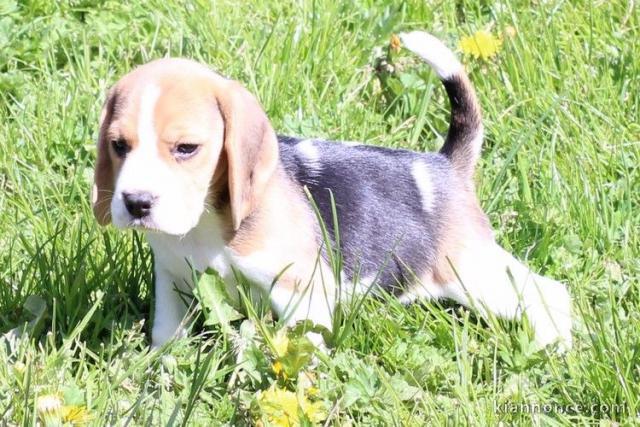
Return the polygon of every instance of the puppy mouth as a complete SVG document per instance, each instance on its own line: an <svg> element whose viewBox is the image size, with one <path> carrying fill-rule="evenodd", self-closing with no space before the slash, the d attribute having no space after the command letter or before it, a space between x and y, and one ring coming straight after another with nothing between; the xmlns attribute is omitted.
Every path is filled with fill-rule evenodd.
<svg viewBox="0 0 640 427"><path fill-rule="evenodd" d="M125 226L125 228L129 228L141 231L161 231L155 223L151 218L131 218Z"/></svg>
<svg viewBox="0 0 640 427"><path fill-rule="evenodd" d="M184 229L168 229L159 225L154 221L150 218L132 218L121 228L125 229L129 229L150 234L161 234L173 236L183 236L187 234L192 228Z"/></svg>

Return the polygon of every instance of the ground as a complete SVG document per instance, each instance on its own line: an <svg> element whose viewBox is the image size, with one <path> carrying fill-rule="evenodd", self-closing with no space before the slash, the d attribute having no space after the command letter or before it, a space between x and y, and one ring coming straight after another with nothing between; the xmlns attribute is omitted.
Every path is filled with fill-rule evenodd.
<svg viewBox="0 0 640 427"><path fill-rule="evenodd" d="M196 425L319 422L331 425L510 424L634 424L640 422L640 168L640 48L639 13L633 1L379 1L151 1L147 2L0 0L0 334L0 416L3 425L66 424ZM89 204L99 111L108 87L135 65L167 55L195 58L244 83L260 100L277 130L283 134L363 141L371 144L425 151L437 149L447 128L448 108L442 87L430 71L391 51L394 73L380 63L395 33L409 29L428 29L460 53L484 108L486 140L477 180L480 198L502 244L538 271L567 283L573 298L575 348L566 354L534 348L527 324L482 319L456 305L433 303L403 307L391 299L368 298L335 330L333 352L308 364L310 350L297 332L280 331L263 316L249 313L254 323L240 319L220 324L210 317L220 307L206 307L190 337L158 351L149 352L152 258L141 236L96 226ZM475 55L466 38L480 31L489 32L496 55Z"/></svg>

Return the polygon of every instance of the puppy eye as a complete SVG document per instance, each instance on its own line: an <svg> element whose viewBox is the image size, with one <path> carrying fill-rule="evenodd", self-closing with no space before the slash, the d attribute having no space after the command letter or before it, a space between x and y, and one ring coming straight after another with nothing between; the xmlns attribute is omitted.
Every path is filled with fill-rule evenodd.
<svg viewBox="0 0 640 427"><path fill-rule="evenodd" d="M201 145L189 143L181 143L176 146L174 150L174 156L179 159L183 160L191 157L196 154L200 146Z"/></svg>
<svg viewBox="0 0 640 427"><path fill-rule="evenodd" d="M118 157L124 157L130 150L130 148L126 141L122 138L118 138L120 139L115 139L111 141L111 144L114 151Z"/></svg>

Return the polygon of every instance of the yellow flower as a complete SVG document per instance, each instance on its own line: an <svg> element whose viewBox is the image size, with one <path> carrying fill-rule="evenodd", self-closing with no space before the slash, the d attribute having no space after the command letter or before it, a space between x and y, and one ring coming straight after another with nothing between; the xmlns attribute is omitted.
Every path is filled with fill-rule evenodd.
<svg viewBox="0 0 640 427"><path fill-rule="evenodd" d="M502 45L502 40L494 36L490 33L486 31L479 31L470 36L463 37L460 42L459 46L462 52L467 55L471 55L476 58L480 58L483 60L487 60L495 56L499 51Z"/></svg>
<svg viewBox="0 0 640 427"><path fill-rule="evenodd" d="M286 379L287 377L286 373L284 373L282 363L278 360L272 364L272 369L275 374L278 375L282 374L283 378Z"/></svg>
<svg viewBox="0 0 640 427"><path fill-rule="evenodd" d="M275 353L277 357L283 357L287 352L288 347L289 343L289 340L287 336L287 328L282 328L274 336L272 341Z"/></svg>
<svg viewBox="0 0 640 427"><path fill-rule="evenodd" d="M36 409L39 416L44 425L49 427L58 426L68 423L74 426L83 426L88 424L93 418L85 406L65 405L60 393L43 395L37 398L36 403Z"/></svg>
<svg viewBox="0 0 640 427"><path fill-rule="evenodd" d="M319 389L314 386L312 386L307 389L307 395L313 397L317 397L319 394Z"/></svg>
<svg viewBox="0 0 640 427"><path fill-rule="evenodd" d="M400 51L401 46L401 42L400 38L396 34L392 34L390 40L390 48L392 52L396 53Z"/></svg>
<svg viewBox="0 0 640 427"><path fill-rule="evenodd" d="M64 422L70 423L75 426L75 425L82 426L87 425L93 418L84 406L78 406L73 405L69 406L64 406L62 410L63 414L62 418Z"/></svg>
<svg viewBox="0 0 640 427"><path fill-rule="evenodd" d="M282 427L289 427L301 425L300 414L301 412L313 423L318 423L325 419L324 409L321 402L311 402L303 395L300 396L295 393L285 389L279 388L275 384L265 391L258 392L257 401L260 412L257 417L266 419L271 425Z"/></svg>

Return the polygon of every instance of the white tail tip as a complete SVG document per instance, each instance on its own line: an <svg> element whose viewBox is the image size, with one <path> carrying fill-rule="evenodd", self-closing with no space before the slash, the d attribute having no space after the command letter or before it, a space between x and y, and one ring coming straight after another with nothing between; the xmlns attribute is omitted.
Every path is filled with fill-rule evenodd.
<svg viewBox="0 0 640 427"><path fill-rule="evenodd" d="M441 79L446 80L459 73L463 70L462 65L453 52L438 39L430 34L422 31L415 31L411 32L398 34L401 40L404 47L405 47L419 56L430 65Z"/></svg>

